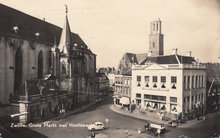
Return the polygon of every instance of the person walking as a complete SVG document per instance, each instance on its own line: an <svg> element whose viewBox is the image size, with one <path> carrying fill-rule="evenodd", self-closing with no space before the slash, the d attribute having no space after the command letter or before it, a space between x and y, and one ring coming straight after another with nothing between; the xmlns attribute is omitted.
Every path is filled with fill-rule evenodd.
<svg viewBox="0 0 220 138"><path fill-rule="evenodd" d="M91 136L91 138L95 138L95 133L92 129Z"/></svg>

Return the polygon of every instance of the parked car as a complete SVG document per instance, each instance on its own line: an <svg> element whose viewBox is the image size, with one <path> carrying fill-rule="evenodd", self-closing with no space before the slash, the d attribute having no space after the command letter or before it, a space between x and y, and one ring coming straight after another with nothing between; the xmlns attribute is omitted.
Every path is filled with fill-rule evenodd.
<svg viewBox="0 0 220 138"><path fill-rule="evenodd" d="M166 129L164 125L152 123L149 123L145 124L144 128L145 126L145 130L150 131L152 131L157 134L160 133L164 133Z"/></svg>
<svg viewBox="0 0 220 138"><path fill-rule="evenodd" d="M97 130L105 130L106 129L105 125L101 122L96 122L92 123L92 124L88 126L88 130L92 131Z"/></svg>

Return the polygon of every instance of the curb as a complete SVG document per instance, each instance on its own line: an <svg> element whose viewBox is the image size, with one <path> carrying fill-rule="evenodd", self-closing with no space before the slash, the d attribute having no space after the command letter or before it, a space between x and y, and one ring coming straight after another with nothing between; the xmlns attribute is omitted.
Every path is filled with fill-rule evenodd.
<svg viewBox="0 0 220 138"><path fill-rule="evenodd" d="M204 121L206 120L198 120L194 119L192 120L189 121L189 124L190 122L190 121L194 121L194 120L197 122L192 123L187 125L187 124L186 122L184 127L184 124L177 127L180 128L187 128L195 125ZM217 116L219 113L220 112L216 112L208 114L207 113L208 117L208 118L212 118Z"/></svg>
<svg viewBox="0 0 220 138"><path fill-rule="evenodd" d="M168 125L164 122L159 122L154 120L150 120L142 117L135 116L123 113L114 109L113 105L110 105L109 108L113 111L119 114L127 116L138 119L151 122L154 123Z"/></svg>

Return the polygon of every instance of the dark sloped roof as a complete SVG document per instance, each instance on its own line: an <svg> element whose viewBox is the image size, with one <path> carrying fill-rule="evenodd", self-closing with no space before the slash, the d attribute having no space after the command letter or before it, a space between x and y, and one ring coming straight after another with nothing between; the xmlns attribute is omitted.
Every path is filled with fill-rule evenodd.
<svg viewBox="0 0 220 138"><path fill-rule="evenodd" d="M0 33L8 35L12 35L21 38L29 40L35 41L52 45L54 44L55 36L56 38L56 43L59 44L59 40L61 35L62 28L59 27L53 24L49 23L45 21L29 15L15 9L6 6L2 4L0 4ZM74 43L77 43L79 46L84 45L86 48L87 46L78 34L72 33L72 38ZM16 35L13 29L16 25L19 29L18 33ZM39 32L40 35L38 39L36 36L34 34ZM92 51L87 49L88 53Z"/></svg>
<svg viewBox="0 0 220 138"><path fill-rule="evenodd" d="M178 58L180 62L182 64L191 64L196 61L191 57L177 55L177 57L176 59L176 55L168 55L166 56L162 56L152 57L148 57L141 63L139 64L142 65L143 65L150 62L152 63L163 64L178 64Z"/></svg>
<svg viewBox="0 0 220 138"><path fill-rule="evenodd" d="M131 63L134 62L136 63L137 62L136 55L133 53L126 53L125 52L124 57L125 62Z"/></svg>
<svg viewBox="0 0 220 138"><path fill-rule="evenodd" d="M126 63L134 63L138 64L142 62L147 56L147 53L136 54L132 53L125 53L123 57Z"/></svg>
<svg viewBox="0 0 220 138"><path fill-rule="evenodd" d="M145 60L148 55L147 53L142 53L140 54L136 54L137 62L139 63L143 62L144 58Z"/></svg>
<svg viewBox="0 0 220 138"><path fill-rule="evenodd" d="M196 62L194 58L193 57L185 56L177 55L178 59L179 59L180 63L185 64L193 64L191 63Z"/></svg>

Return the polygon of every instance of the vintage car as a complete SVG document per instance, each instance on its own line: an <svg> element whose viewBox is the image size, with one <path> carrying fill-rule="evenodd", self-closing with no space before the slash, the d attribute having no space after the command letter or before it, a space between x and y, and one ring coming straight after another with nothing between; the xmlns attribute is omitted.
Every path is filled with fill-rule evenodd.
<svg viewBox="0 0 220 138"><path fill-rule="evenodd" d="M158 134L159 132L159 134L164 133L166 129L164 125L162 124L163 125L159 124L152 123L148 123L146 124L145 124L144 128L146 129L144 130L151 131L152 131Z"/></svg>
<svg viewBox="0 0 220 138"><path fill-rule="evenodd" d="M88 126L88 130L92 131L97 130L105 130L106 129L105 125L101 122L96 122L92 123L92 124Z"/></svg>

